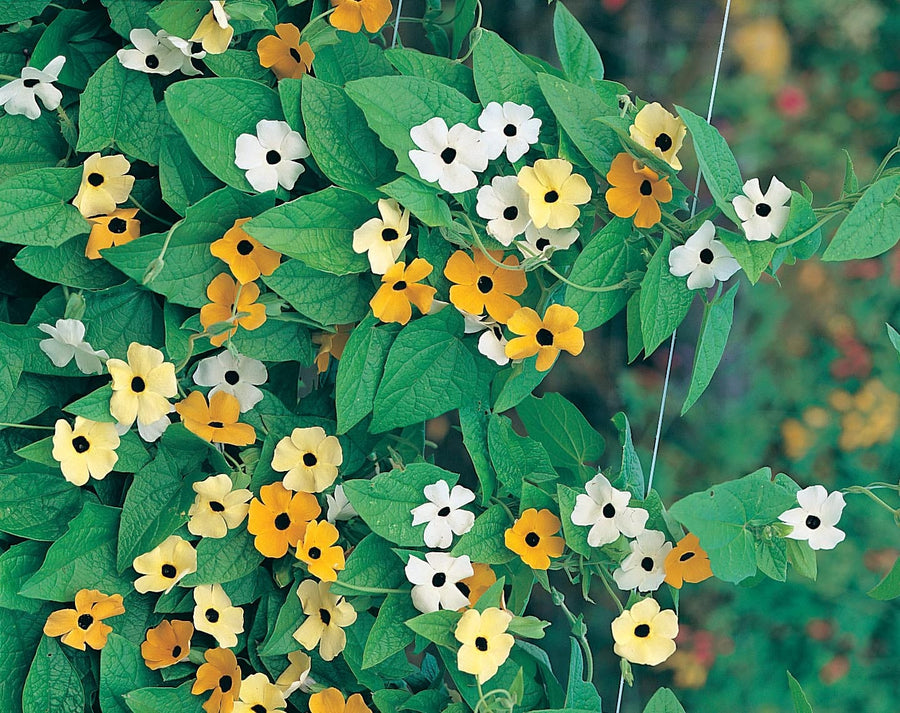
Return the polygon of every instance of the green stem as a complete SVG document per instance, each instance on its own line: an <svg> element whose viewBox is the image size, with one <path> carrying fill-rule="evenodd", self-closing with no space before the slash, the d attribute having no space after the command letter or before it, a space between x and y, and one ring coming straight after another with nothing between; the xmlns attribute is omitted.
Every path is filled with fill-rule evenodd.
<svg viewBox="0 0 900 713"><path fill-rule="evenodd" d="M461 64L468 60L480 40L482 33L481 25L483 17L483 9L480 0L477 1L477 10L478 14L473 28L469 34L469 42L470 46L464 56L455 60L456 63ZM472 41L472 36L475 35L475 42Z"/></svg>
<svg viewBox="0 0 900 713"><path fill-rule="evenodd" d="M612 588L607 578L606 570L602 567L598 567L598 571L600 575L600 578L607 592L614 602L617 607L620 614L624 611L624 607L621 602L618 596Z"/></svg>
<svg viewBox="0 0 900 713"><path fill-rule="evenodd" d="M0 74L0 80L13 81L20 79L21 77L5 74Z"/></svg>
<svg viewBox="0 0 900 713"><path fill-rule="evenodd" d="M24 429L45 430L54 431L56 427L37 425L20 424L12 423L0 422L0 427L17 428Z"/></svg>
<svg viewBox="0 0 900 713"><path fill-rule="evenodd" d="M128 199L142 212L153 218L164 225L173 226L172 222L157 215L147 209L132 195Z"/></svg>
<svg viewBox="0 0 900 713"><path fill-rule="evenodd" d="M617 283L610 285L595 287L586 286L575 283L569 280L549 265L549 263L543 263L542 266L549 272L567 285L583 291L594 293L601 293L614 291L625 288L629 283L628 280L623 280Z"/></svg>
<svg viewBox="0 0 900 713"><path fill-rule="evenodd" d="M889 511L896 519L900 514L900 510L893 508L883 500L873 493L868 488L860 486L853 486L843 489L843 492L854 494L864 494L877 503Z"/></svg>
<svg viewBox="0 0 900 713"><path fill-rule="evenodd" d="M388 594L399 593L408 594L409 590L389 588L370 587L341 582L337 582L338 586L363 593L374 594Z"/></svg>
<svg viewBox="0 0 900 713"><path fill-rule="evenodd" d="M570 625L573 634L577 639L583 651L585 659L585 675L587 681L593 681L593 656L592 651L586 636L587 629L582 617L581 621L570 611L565 603L564 595L558 590L551 587L551 596L554 603L558 605L563 612Z"/></svg>
<svg viewBox="0 0 900 713"><path fill-rule="evenodd" d="M166 237L157 258L152 261L148 265L141 283L147 285L156 277L163 268L165 264L164 258L174 232L182 223L184 219L181 219L171 226L167 233Z"/></svg>
<svg viewBox="0 0 900 713"><path fill-rule="evenodd" d="M891 159L900 152L900 140L898 144L890 151L888 153L879 165L872 178L872 183L876 182L881 176Z"/></svg>
<svg viewBox="0 0 900 713"><path fill-rule="evenodd" d="M776 245L779 249L785 247L792 245L809 236L823 226L839 213L835 212L825 216L814 225L788 241L781 242L777 242Z"/></svg>

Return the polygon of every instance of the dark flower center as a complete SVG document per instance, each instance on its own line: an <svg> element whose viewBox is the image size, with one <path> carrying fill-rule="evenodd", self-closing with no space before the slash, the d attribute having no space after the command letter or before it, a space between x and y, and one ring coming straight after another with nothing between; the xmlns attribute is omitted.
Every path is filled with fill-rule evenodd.
<svg viewBox="0 0 900 713"><path fill-rule="evenodd" d="M438 510L437 515L441 517L446 517L450 514L451 510L452 509L448 506L444 506Z"/></svg>
<svg viewBox="0 0 900 713"><path fill-rule="evenodd" d="M208 425L213 428L223 428L224 426L223 422L219 421L210 421Z"/></svg>
<svg viewBox="0 0 900 713"><path fill-rule="evenodd" d="M23 81L23 85L27 88L32 88L38 84L39 84L39 80L37 79L32 78Z"/></svg>
<svg viewBox="0 0 900 713"><path fill-rule="evenodd" d="M138 376L134 376L131 381L131 387L132 391L136 393L140 393L144 391L146 387L145 381L142 377Z"/></svg>
<svg viewBox="0 0 900 713"><path fill-rule="evenodd" d="M760 203L755 206L755 211L759 217L767 217L771 212L771 208L768 204L764 203Z"/></svg>
<svg viewBox="0 0 900 713"><path fill-rule="evenodd" d="M546 328L542 328L537 331L535 339L540 346L549 346L553 344L553 333Z"/></svg>
<svg viewBox="0 0 900 713"><path fill-rule="evenodd" d="M150 69L154 69L158 68L160 63L158 58L154 54L150 54L145 57L145 65Z"/></svg>
<svg viewBox="0 0 900 713"><path fill-rule="evenodd" d="M478 290L484 294L489 293L493 288L493 282L491 278L483 275L478 278L477 286Z"/></svg>
<svg viewBox="0 0 900 713"><path fill-rule="evenodd" d="M268 709L264 705L260 704L256 704L251 707L251 711L254 713L268 713Z"/></svg>
<svg viewBox="0 0 900 713"><path fill-rule="evenodd" d="M77 622L78 627L83 630L87 630L94 622L94 617L90 614L86 613L79 616Z"/></svg>
<svg viewBox="0 0 900 713"><path fill-rule="evenodd" d="M219 613L216 609L212 608L208 608L205 613L205 617L209 623L217 623L220 617Z"/></svg>
<svg viewBox="0 0 900 713"><path fill-rule="evenodd" d="M221 502L217 501L210 501L209 504L210 509L214 512L224 512L225 506Z"/></svg>
<svg viewBox="0 0 900 713"><path fill-rule="evenodd" d="M517 135L517 127L513 124L507 124L503 130L504 135L508 137L513 137Z"/></svg>
<svg viewBox="0 0 900 713"><path fill-rule="evenodd" d="M524 540L527 546L534 548L540 543L540 536L534 532L530 532L525 535Z"/></svg>
<svg viewBox="0 0 900 713"><path fill-rule="evenodd" d="M679 561L684 562L689 560L694 557L696 553L692 551L688 551L690 552L686 552L679 557Z"/></svg>
<svg viewBox="0 0 900 713"><path fill-rule="evenodd" d="M89 449L90 445L89 441L83 436L79 435L72 439L72 446L75 451L80 454L85 452Z"/></svg>
<svg viewBox="0 0 900 713"><path fill-rule="evenodd" d="M649 625L645 624L640 624L634 628L634 636L641 638L646 638L650 633L650 629Z"/></svg>
<svg viewBox="0 0 900 713"><path fill-rule="evenodd" d="M457 588L462 594L468 598L471 592L471 590L468 585L461 581L454 584Z"/></svg>
<svg viewBox="0 0 900 713"><path fill-rule="evenodd" d="M125 220L116 217L109 221L108 226L109 231L116 234L121 234L125 232L127 228L127 224Z"/></svg>
<svg viewBox="0 0 900 713"><path fill-rule="evenodd" d="M191 42L190 51L191 54L199 54L202 50L202 42Z"/></svg>
<svg viewBox="0 0 900 713"><path fill-rule="evenodd" d="M227 370L224 375L224 380L230 385L235 385L240 381L240 376L238 372L234 370Z"/></svg>
<svg viewBox="0 0 900 713"><path fill-rule="evenodd" d="M104 180L104 176L101 174L96 172L92 172L87 178L88 182L91 186L98 187L103 184Z"/></svg>
<svg viewBox="0 0 900 713"><path fill-rule="evenodd" d="M708 265L712 263L714 259L714 255L711 249L705 248L699 253L699 258L701 262Z"/></svg>
<svg viewBox="0 0 900 713"><path fill-rule="evenodd" d="M173 648L172 653L172 657L177 659L177 658L181 656L182 652L182 647L179 645L177 645Z"/></svg>
<svg viewBox="0 0 900 713"><path fill-rule="evenodd" d="M394 283L393 288L396 291L402 291L406 289L407 288L407 284L405 281L401 280Z"/></svg>
<svg viewBox="0 0 900 713"><path fill-rule="evenodd" d="M330 611L324 608L320 608L319 613L320 618L323 624L327 626L331 623L332 616Z"/></svg>
<svg viewBox="0 0 900 713"><path fill-rule="evenodd" d="M672 138L666 133L660 133L656 138L654 144L659 149L664 152L669 150L673 144Z"/></svg>
<svg viewBox="0 0 900 713"><path fill-rule="evenodd" d="M282 159L282 158L279 152L274 150L269 150L266 154L266 162L271 165L278 164Z"/></svg>
<svg viewBox="0 0 900 713"><path fill-rule="evenodd" d="M544 199L546 203L555 203L559 198L558 192L554 190L550 190L545 193Z"/></svg>
<svg viewBox="0 0 900 713"><path fill-rule="evenodd" d="M616 509L612 503L606 503L602 509L602 513L604 517L609 518L613 518L616 513Z"/></svg>
<svg viewBox="0 0 900 713"><path fill-rule="evenodd" d="M504 219L508 221L512 221L516 219L519 215L519 211L517 206L507 206L503 211L502 215Z"/></svg>
<svg viewBox="0 0 900 713"><path fill-rule="evenodd" d="M821 519L814 515L810 515L806 518L805 523L806 527L812 530L817 529L821 524Z"/></svg>
<svg viewBox="0 0 900 713"><path fill-rule="evenodd" d="M451 164L455 159L457 155L457 152L454 148L448 147L441 152L440 157L443 160L445 164Z"/></svg>
<svg viewBox="0 0 900 713"><path fill-rule="evenodd" d="M312 467L316 465L318 461L316 455L310 452L305 452L302 457L303 464L308 467Z"/></svg>
<svg viewBox="0 0 900 713"><path fill-rule="evenodd" d="M298 63L302 63L302 59L300 54L297 49L293 47L289 49L290 56Z"/></svg>
<svg viewBox="0 0 900 713"><path fill-rule="evenodd" d="M535 246L539 251L543 251L546 247L550 245L550 241L546 238L541 237L536 241Z"/></svg>
<svg viewBox="0 0 900 713"><path fill-rule="evenodd" d="M641 568L648 572L652 571L654 567L654 560L650 557L644 557L641 561Z"/></svg>
<svg viewBox="0 0 900 713"><path fill-rule="evenodd" d="M432 586L438 588L443 587L446 583L446 574L442 572L438 572L433 575L432 580Z"/></svg>
<svg viewBox="0 0 900 713"><path fill-rule="evenodd" d="M177 571L176 567L170 563L162 564L161 571L161 575L166 578L172 579L176 577Z"/></svg>
<svg viewBox="0 0 900 713"><path fill-rule="evenodd" d="M239 254L243 256L249 255L253 250L254 246L249 240L243 239L237 243L236 249Z"/></svg>
<svg viewBox="0 0 900 713"><path fill-rule="evenodd" d="M642 182L639 189L640 194L644 196L648 196L652 195L653 191L652 185L649 180L644 179Z"/></svg>
<svg viewBox="0 0 900 713"><path fill-rule="evenodd" d="M399 234L397 230L391 227L387 227L383 229L381 234L383 241L387 242L391 242L399 238Z"/></svg>
<svg viewBox="0 0 900 713"><path fill-rule="evenodd" d="M219 680L218 687L224 694L231 690L232 684L232 677L228 675L223 675Z"/></svg>
<svg viewBox="0 0 900 713"><path fill-rule="evenodd" d="M483 652L487 651L488 647L488 643L486 637L480 636L475 639L475 646L479 651Z"/></svg>
<svg viewBox="0 0 900 713"><path fill-rule="evenodd" d="M286 513L281 513L275 517L274 521L274 525L277 530L283 531L287 529L291 526L291 521L290 516Z"/></svg>
<svg viewBox="0 0 900 713"><path fill-rule="evenodd" d="M314 546L310 548L308 552L308 556L312 559L316 560L320 558L322 553L319 548Z"/></svg>

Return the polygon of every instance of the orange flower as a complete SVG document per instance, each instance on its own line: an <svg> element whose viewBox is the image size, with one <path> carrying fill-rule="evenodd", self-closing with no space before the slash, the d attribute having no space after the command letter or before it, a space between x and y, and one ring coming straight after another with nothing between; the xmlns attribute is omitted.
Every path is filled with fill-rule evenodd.
<svg viewBox="0 0 900 713"><path fill-rule="evenodd" d="M101 258L100 250L108 248L114 245L125 245L140 236L140 221L135 219L138 209L118 209L107 215L102 215L94 217L89 220L93 225L86 245L85 256L92 260Z"/></svg>
<svg viewBox="0 0 900 713"><path fill-rule="evenodd" d="M309 702L310 713L371 713L371 709L366 705L361 695L357 693L350 696L345 702L343 694L335 688L328 688L311 695Z"/></svg>
<svg viewBox="0 0 900 713"><path fill-rule="evenodd" d="M230 649L217 648L207 650L204 654L205 663L198 668L196 674L196 679L191 689L192 694L196 695L212 689L211 697L202 705L206 713L232 713L235 699L239 696L241 685L241 671L234 653Z"/></svg>
<svg viewBox="0 0 900 713"><path fill-rule="evenodd" d="M242 226L251 218L241 218L236 220L231 228L225 232L224 236L211 244L210 249L211 254L227 263L232 272L241 284L247 284L259 278L261 274L266 276L271 275L280 263L281 254L265 247L258 241L243 230Z"/></svg>
<svg viewBox="0 0 900 713"><path fill-rule="evenodd" d="M620 153L615 158L606 177L611 186L605 193L610 212L619 217L626 218L634 216L634 226L641 228L648 228L659 222L661 218L659 203L666 203L672 200L673 192L667 178L660 179L657 173L644 166L627 153Z"/></svg>
<svg viewBox="0 0 900 713"><path fill-rule="evenodd" d="M398 262L391 266L382 277L382 285L370 302L374 316L384 322L396 322L404 325L408 323L412 315L411 302L424 314L430 310L436 289L430 286L417 284L432 272L432 265L422 258L415 258L407 268L405 262Z"/></svg>
<svg viewBox="0 0 900 713"><path fill-rule="evenodd" d="M300 42L301 32L295 25L290 23L282 23L275 26L276 35L269 35L261 39L256 47L261 66L271 69L278 79L291 78L299 79L311 69L315 55L308 42Z"/></svg>
<svg viewBox="0 0 900 713"><path fill-rule="evenodd" d="M237 331L238 325L248 330L254 330L261 326L266 320L265 306L256 302L260 293L258 286L254 283L239 286L227 273L221 273L212 280L207 289L207 296L212 302L203 306L200 311L201 323L205 330L220 323L229 323L237 325L219 333L210 336L210 341L213 346L220 346Z"/></svg>
<svg viewBox="0 0 900 713"><path fill-rule="evenodd" d="M327 371L332 357L336 360L340 361L354 324L346 324L344 325L337 325L335 333L325 332L315 335L312 339L313 343L320 345L319 350L315 359L315 363L320 374Z"/></svg>
<svg viewBox="0 0 900 713"><path fill-rule="evenodd" d="M459 309L474 315L480 315L486 310L494 320L505 323L520 306L510 295L517 296L523 293L527 285L527 279L523 271L515 269L520 264L515 256L510 256L501 261L505 265L509 265L511 269L503 269L492 261L500 262L503 255L502 251L491 251L486 255L479 251L474 253L474 259L461 250L450 256L443 274L454 284L449 291L450 301Z"/></svg>
<svg viewBox="0 0 900 713"><path fill-rule="evenodd" d="M561 525L561 521L548 509L538 510L531 508L524 511L514 525L505 531L505 544L507 548L518 554L525 563L533 569L545 570L550 567L550 557L558 557L562 555L565 543L563 538L555 536Z"/></svg>
<svg viewBox="0 0 900 713"><path fill-rule="evenodd" d="M304 536L309 523L321 514L321 509L315 497L309 493L301 492L294 494L288 490L279 482L264 486L260 490L260 499L254 498L250 503L247 530L255 536L255 548L266 557L277 558L286 554L289 545L295 547Z"/></svg>
<svg viewBox="0 0 900 713"><path fill-rule="evenodd" d="M664 561L665 582L675 588L680 589L684 582L697 583L713 577L708 556L702 548L696 535L689 533L669 552Z"/></svg>
<svg viewBox="0 0 900 713"><path fill-rule="evenodd" d="M337 528L332 524L326 521L318 522L313 520L307 526L302 545L299 545L296 554L297 558L306 563L310 573L323 581L331 582L336 581L338 570L343 570L345 566L345 557L341 547L335 545L339 536Z"/></svg>
<svg viewBox="0 0 900 713"><path fill-rule="evenodd" d="M473 562L472 567L474 572L472 576L466 578L457 583L457 587L469 600L471 606L475 606L482 595L492 586L496 583L497 579L496 575L490 566L486 564Z"/></svg>
<svg viewBox="0 0 900 713"><path fill-rule="evenodd" d="M186 658L190 652L190 644L194 631L194 627L190 622L179 620L164 620L156 627L148 630L144 641L141 645L141 653L147 667L153 671L173 665Z"/></svg>
<svg viewBox="0 0 900 713"><path fill-rule="evenodd" d="M536 368L541 371L546 371L551 367L561 349L575 356L582 352L584 345L583 331L575 326L578 320L578 314L570 307L554 304L547 308L543 321L534 310L524 307L517 310L508 321L507 326L513 332L522 336L510 340L505 347L506 356L512 359L523 359L537 354Z"/></svg>
<svg viewBox="0 0 900 713"><path fill-rule="evenodd" d="M392 13L392 3L388 0L331 0L335 8L330 19L332 26L338 29L353 33L359 32L363 24L368 32L374 33L380 30Z"/></svg>
<svg viewBox="0 0 900 713"><path fill-rule="evenodd" d="M182 401L175 405L175 410L179 413L186 428L194 434L207 441L238 446L251 445L256 439L255 430L251 424L238 423L240 405L236 397L223 391L217 391L211 396L208 406L205 396L200 391L193 391Z"/></svg>
<svg viewBox="0 0 900 713"><path fill-rule="evenodd" d="M50 614L43 628L44 634L51 637L62 636L61 642L84 652L86 644L97 651L106 645L108 635L113 628L102 622L103 619L124 614L123 597L119 593L108 596L96 590L81 589L75 596L75 608L59 610Z"/></svg>

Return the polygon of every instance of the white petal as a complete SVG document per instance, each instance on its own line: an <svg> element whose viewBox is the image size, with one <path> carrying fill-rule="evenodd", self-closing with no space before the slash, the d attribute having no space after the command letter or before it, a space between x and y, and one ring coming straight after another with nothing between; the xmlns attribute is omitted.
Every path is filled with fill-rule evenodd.
<svg viewBox="0 0 900 713"><path fill-rule="evenodd" d="M268 150L273 150L280 151L282 143L285 138L291 131L290 127L285 121L269 120L259 120L256 126L256 131L260 144Z"/></svg>
<svg viewBox="0 0 900 713"><path fill-rule="evenodd" d="M620 533L612 520L606 519L601 519L592 526L588 534L587 540L589 545L593 547L599 547L613 542L618 538Z"/></svg>
<svg viewBox="0 0 900 713"><path fill-rule="evenodd" d="M742 188L743 192L754 204L762 202L765 202L765 198L761 190L758 177L746 181Z"/></svg>
<svg viewBox="0 0 900 713"><path fill-rule="evenodd" d="M845 533L834 527L820 527L810 533L808 538L809 546L814 550L830 550L845 539Z"/></svg>
<svg viewBox="0 0 900 713"><path fill-rule="evenodd" d="M46 109L51 110L56 110L59 106L63 96L61 91L51 84L47 83L40 83L35 88L35 95L40 98Z"/></svg>
<svg viewBox="0 0 900 713"><path fill-rule="evenodd" d="M440 181L443 175L446 164L442 161L438 155L424 151L410 150L408 156L417 169L421 178L425 181L433 183Z"/></svg>
<svg viewBox="0 0 900 713"><path fill-rule="evenodd" d="M791 190L776 177L773 176L770 182L769 187L764 197L764 201L773 207L782 206L791 198L792 194Z"/></svg>
<svg viewBox="0 0 900 713"><path fill-rule="evenodd" d="M743 195L738 195L733 198L732 201L733 206L740 220L744 221L749 219L754 213L755 204L750 199Z"/></svg>
<svg viewBox="0 0 900 713"><path fill-rule="evenodd" d="M267 151L261 144L258 138L254 135L245 133L238 136L236 140L235 153L235 164L240 168L244 170L267 165L265 158Z"/></svg>
<svg viewBox="0 0 900 713"><path fill-rule="evenodd" d="M507 339L498 339L490 328L480 336L478 343L479 352L499 365L503 366L509 363L509 357L506 356L505 349Z"/></svg>
<svg viewBox="0 0 900 713"><path fill-rule="evenodd" d="M310 151L308 145L300 134L294 131L290 131L284 138L281 144L280 151L283 158L293 160L305 158L310 156Z"/></svg>
<svg viewBox="0 0 900 713"><path fill-rule="evenodd" d="M405 567L405 573L409 582L415 585L420 585L431 582L431 579L435 572L434 568L426 561L411 555Z"/></svg>
<svg viewBox="0 0 900 713"><path fill-rule="evenodd" d="M451 506L450 491L449 484L444 480L439 480L434 483L427 485L423 488L423 493L425 497L439 508Z"/></svg>
<svg viewBox="0 0 900 713"><path fill-rule="evenodd" d="M216 356L205 358L200 361L193 375L193 380L195 384L202 386L210 387L217 386L224 382L226 368Z"/></svg>
<svg viewBox="0 0 900 713"><path fill-rule="evenodd" d="M699 263L687 278L687 288L690 290L709 288L713 286L716 280L711 265Z"/></svg>
<svg viewBox="0 0 900 713"><path fill-rule="evenodd" d="M137 423L139 435L146 442L154 442L159 439L171 423L167 416L163 416L161 419L149 424L142 424L138 419Z"/></svg>
<svg viewBox="0 0 900 713"><path fill-rule="evenodd" d="M440 591L430 585L424 585L414 586L411 591L411 596L413 604L418 611L425 613L430 613L440 610Z"/></svg>
<svg viewBox="0 0 900 713"><path fill-rule="evenodd" d="M305 170L304 165L297 162L284 160L275 166L278 178L278 183L287 190L292 190L299 177Z"/></svg>
<svg viewBox="0 0 900 713"><path fill-rule="evenodd" d="M771 224L769 218L763 218L755 214L741 224L749 241L767 241L772 234Z"/></svg>
<svg viewBox="0 0 900 713"><path fill-rule="evenodd" d="M273 166L263 165L248 169L245 175L248 181L255 191L262 193L275 190L278 186L279 182L279 173Z"/></svg>
<svg viewBox="0 0 900 713"><path fill-rule="evenodd" d="M454 585L442 587L440 591L440 602L443 608L447 610L454 611L469 605L469 599Z"/></svg>
<svg viewBox="0 0 900 713"><path fill-rule="evenodd" d="M812 513L819 514L828 496L827 490L821 485L817 484L800 490L797 494L797 501L802 508L807 511Z"/></svg>
<svg viewBox="0 0 900 713"><path fill-rule="evenodd" d="M66 56L59 55L51 60L42 71L51 78L50 81L57 81L60 72L65 64L66 60Z"/></svg>
<svg viewBox="0 0 900 713"><path fill-rule="evenodd" d="M820 511L820 517L824 525L830 526L836 525L840 520L845 504L844 495L840 492L834 492L829 495L821 506Z"/></svg>
<svg viewBox="0 0 900 713"><path fill-rule="evenodd" d="M41 341L39 344L40 349L47 355L56 367L65 367L75 355L75 348L71 345L63 343L55 339L47 339Z"/></svg>
<svg viewBox="0 0 900 713"><path fill-rule="evenodd" d="M99 374L103 372L104 367L100 357L108 358L108 354L103 350L96 352L87 345L85 347L75 348L74 353L76 364L79 370L85 374Z"/></svg>
<svg viewBox="0 0 900 713"><path fill-rule="evenodd" d="M240 411L243 413L250 410L264 398L264 393L255 386L247 381L241 380L232 389L233 395L238 399L240 406Z"/></svg>
<svg viewBox="0 0 900 713"><path fill-rule="evenodd" d="M413 141L420 149L433 154L438 154L448 146L448 135L449 131L446 123L442 117L434 117L423 124L412 128L410 131L410 136Z"/></svg>
<svg viewBox="0 0 900 713"><path fill-rule="evenodd" d="M455 485L449 495L448 503L451 509L458 509L475 500L475 495L473 491L461 485Z"/></svg>
<svg viewBox="0 0 900 713"><path fill-rule="evenodd" d="M668 257L670 273L677 277L682 277L691 273L700 265L699 254L691 247L686 244L672 249Z"/></svg>
<svg viewBox="0 0 900 713"><path fill-rule="evenodd" d="M503 108L498 102L490 102L485 108L478 119L478 124L481 129L486 132L494 132L501 133L507 122L507 118L504 113Z"/></svg>
<svg viewBox="0 0 900 713"><path fill-rule="evenodd" d="M413 517L412 525L415 526L433 521L437 518L438 506L431 502L427 502L412 509L411 513Z"/></svg>
<svg viewBox="0 0 900 713"><path fill-rule="evenodd" d="M475 173L458 161L455 161L445 168L438 182L441 187L451 193L461 193L473 189L479 184Z"/></svg>
<svg viewBox="0 0 900 713"><path fill-rule="evenodd" d="M452 545L453 534L451 529L445 518L437 518L428 523L424 532L424 541L427 546L432 548L445 549Z"/></svg>
<svg viewBox="0 0 900 713"><path fill-rule="evenodd" d="M475 517L473 513L465 510L456 510L447 516L446 520L453 533L459 536L468 532L474 526Z"/></svg>

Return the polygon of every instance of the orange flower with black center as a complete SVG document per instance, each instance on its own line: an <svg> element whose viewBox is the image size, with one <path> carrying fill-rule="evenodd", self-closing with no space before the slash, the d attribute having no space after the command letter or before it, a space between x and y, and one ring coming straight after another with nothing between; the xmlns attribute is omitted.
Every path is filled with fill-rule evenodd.
<svg viewBox="0 0 900 713"><path fill-rule="evenodd" d="M576 357L584 348L584 332L576 326L579 316L572 308L555 304L548 307L543 320L533 309L525 307L518 309L509 319L507 326L511 331L522 336L509 340L505 348L506 356L517 361L537 354L536 367L539 371L546 371L551 367L560 351L564 350Z"/></svg>
<svg viewBox="0 0 900 713"><path fill-rule="evenodd" d="M472 562L473 575L462 580L456 584L457 588L468 598L470 605L474 607L482 595L492 586L496 583L497 579L496 575L490 566L486 564Z"/></svg>
<svg viewBox="0 0 900 713"><path fill-rule="evenodd" d="M257 279L262 275L270 276L279 265L281 256L278 252L268 249L257 240L244 231L242 227L251 218L241 218L236 220L231 228L225 232L223 237L213 242L210 247L211 254L227 263L233 274L243 286Z"/></svg>
<svg viewBox="0 0 900 713"><path fill-rule="evenodd" d="M208 402L200 391L193 391L183 400L175 405L175 409L181 417L182 421L187 429L199 437L212 443L240 446L250 445L256 441L256 433L252 425L238 422L240 411L240 404L236 397L223 391L214 392Z"/></svg>
<svg viewBox="0 0 900 713"><path fill-rule="evenodd" d="M323 581L334 582L337 578L337 571L344 569L345 565L344 553L341 547L336 545L339 535L337 528L332 524L326 521L308 523L302 545L298 545L296 556L307 565L309 572Z"/></svg>
<svg viewBox="0 0 900 713"><path fill-rule="evenodd" d="M254 498L250 503L247 527L248 531L255 536L255 548L266 557L275 558L285 556L289 546L296 547L299 541L304 537L308 524L321 514L320 506L314 495L304 492L292 493L279 482L264 486L260 490L260 499Z"/></svg>
<svg viewBox="0 0 900 713"><path fill-rule="evenodd" d="M513 526L505 531L505 546L516 553L531 569L546 570L550 567L550 558L562 556L565 543L563 538L555 536L559 531L562 522L550 510L529 508L522 513Z"/></svg>
<svg viewBox="0 0 900 713"><path fill-rule="evenodd" d="M708 555L702 548L696 535L689 533L669 552L664 561L665 582L675 588L680 589L684 582L699 583L713 576Z"/></svg>
<svg viewBox="0 0 900 713"><path fill-rule="evenodd" d="M660 178L658 174L646 167L627 153L620 153L614 158L606 178L611 186L605 194L609 210L618 217L627 218L634 216L634 226L641 228L650 228L661 220L660 203L667 203L672 200L673 192L667 178Z"/></svg>
<svg viewBox="0 0 900 713"><path fill-rule="evenodd" d="M364 24L367 31L371 33L378 32L386 22L392 11L392 3L388 0L330 0L335 7L330 19L332 26L338 29L353 33L358 33Z"/></svg>
<svg viewBox="0 0 900 713"><path fill-rule="evenodd" d="M424 315L430 310L436 290L433 286L417 284L433 271L432 265L422 258L415 258L408 267L401 261L390 267L382 277L382 285L370 302L374 316L384 322L396 322L404 325L408 323L412 315L411 303L415 305Z"/></svg>
<svg viewBox="0 0 900 713"><path fill-rule="evenodd" d="M361 695L356 693L345 700L343 694L335 688L328 688L313 694L310 698L309 703L310 713L371 713L371 709L366 705Z"/></svg>
<svg viewBox="0 0 900 713"><path fill-rule="evenodd" d="M102 649L106 644L108 636L113 628L102 622L103 619L120 615L125 612L122 595L118 594L107 596L96 590L81 589L75 596L75 608L59 610L50 614L43 628L44 634L51 637L61 636L62 643L77 649L84 651L87 645L96 650Z"/></svg>
<svg viewBox="0 0 900 713"><path fill-rule="evenodd" d="M235 655L231 650L222 648L205 650L204 657L206 662L197 669L195 681L191 689L191 694L198 695L206 691L212 691L211 696L202 706L207 713L232 713L234 706L234 701L239 697L241 686L241 671Z"/></svg>
<svg viewBox="0 0 900 713"><path fill-rule="evenodd" d="M271 69L278 79L291 78L298 79L310 71L315 55L308 42L300 42L301 32L293 23L282 23L275 26L276 35L269 35L261 39L256 47L261 66Z"/></svg>
<svg viewBox="0 0 900 713"><path fill-rule="evenodd" d="M312 338L313 343L319 345L319 350L315 359L316 368L320 374L328 370L331 358L340 361L354 324L345 324L343 325L337 325L334 333L328 332L324 332L314 335Z"/></svg>
<svg viewBox="0 0 900 713"><path fill-rule="evenodd" d="M186 658L190 652L190 644L194 631L194 627L190 622L179 620L163 620L157 627L149 629L141 646L141 653L147 667L153 671L173 665Z"/></svg>
<svg viewBox="0 0 900 713"><path fill-rule="evenodd" d="M265 306L256 302L260 293L258 286L254 283L239 286L227 273L221 273L211 281L207 289L207 296L211 303L203 306L200 311L201 324L207 331L215 325L234 324L232 328L217 328L210 336L210 341L213 346L221 346L225 341L236 333L238 326L251 331L261 326L266 320Z"/></svg>
<svg viewBox="0 0 900 713"><path fill-rule="evenodd" d="M481 315L485 310L496 321L505 323L520 306L511 296L522 295L527 285L527 280L524 272L517 269L519 265L518 259L512 255L503 260L503 251L492 251L487 254L476 252L473 257L462 251L457 251L450 257L444 270L444 274L454 285L450 287L449 296L454 306L470 314ZM501 261L510 268L501 267L495 263Z"/></svg>
<svg viewBox="0 0 900 713"><path fill-rule="evenodd" d="M102 215L94 217L89 220L93 225L86 245L85 256L92 260L101 258L100 250L129 243L140 236L140 220L134 219L139 209L118 209L107 215Z"/></svg>

